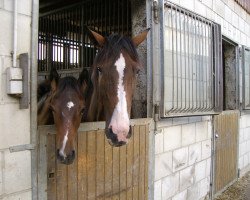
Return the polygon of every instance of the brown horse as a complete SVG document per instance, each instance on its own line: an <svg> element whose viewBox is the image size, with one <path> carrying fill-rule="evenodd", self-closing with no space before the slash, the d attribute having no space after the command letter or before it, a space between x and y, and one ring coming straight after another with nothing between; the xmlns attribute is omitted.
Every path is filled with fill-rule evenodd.
<svg viewBox="0 0 250 200"><path fill-rule="evenodd" d="M75 140L80 123L85 110L85 99L84 94L86 83L83 76L80 75L80 77L78 80L73 77L65 77L60 79L58 74L56 70L52 68L50 75L50 81L46 81L38 87L38 97L40 97L40 100L38 104L38 125L47 124L55 124L56 130L57 157L63 164L70 164L74 161L75 155ZM43 91L47 91L44 95L40 95Z"/></svg>
<svg viewBox="0 0 250 200"><path fill-rule="evenodd" d="M129 122L131 110L132 98L134 91L136 80L136 75L140 69L140 65L136 48L139 44L145 40L149 29L148 29L132 39L124 36L112 35L108 37L104 37L93 31L89 30L90 39L91 39L93 43L99 47L99 49L94 61L92 70L92 75L93 91L90 104L88 111L88 121L97 121L102 120L106 121L106 128L105 133L110 144L114 146L120 146L126 144L131 136L131 129Z"/></svg>

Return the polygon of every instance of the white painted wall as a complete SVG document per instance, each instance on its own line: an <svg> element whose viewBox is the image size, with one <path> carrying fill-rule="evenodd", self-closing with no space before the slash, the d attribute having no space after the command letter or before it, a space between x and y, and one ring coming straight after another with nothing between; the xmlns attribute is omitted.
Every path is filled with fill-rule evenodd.
<svg viewBox="0 0 250 200"><path fill-rule="evenodd" d="M12 66L12 61L11 54L13 37L12 39L13 29L13 0L0 0L0 76L0 199L9 200L16 199L23 200L27 200L31 199L31 166L30 151L24 151L10 154L9 147L17 145L28 144L30 143L30 109L19 110L19 100L9 96L6 93L6 69ZM17 0L18 10L17 26L18 31L17 36L17 55L28 52L30 55L31 37L31 16L32 0ZM18 59L16 63L20 63Z"/></svg>
<svg viewBox="0 0 250 200"><path fill-rule="evenodd" d="M210 117L184 117L177 119L169 119L163 122L159 122L158 128L163 131L155 136L155 180L154 199L157 200L198 200L208 198L210 180L211 164L211 140L212 130L211 126L212 122ZM222 29L222 34L238 44L250 47L250 15L245 12L239 5L232 0L170 0L170 1L201 15L220 24ZM250 115L246 114L240 117L239 148L239 167L242 173L250 169Z"/></svg>

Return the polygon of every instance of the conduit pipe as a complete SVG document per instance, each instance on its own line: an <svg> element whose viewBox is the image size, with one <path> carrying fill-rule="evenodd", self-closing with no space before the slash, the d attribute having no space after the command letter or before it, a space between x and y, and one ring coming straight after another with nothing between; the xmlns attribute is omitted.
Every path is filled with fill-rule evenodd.
<svg viewBox="0 0 250 200"><path fill-rule="evenodd" d="M13 49L11 53L12 55L12 60L13 64L12 67L7 68L7 94L12 95L19 97L22 95L23 91L23 80L22 75L23 77L23 72L21 68L17 67L17 61L16 63L17 57L17 0L13 0L13 39L12 37L13 43Z"/></svg>

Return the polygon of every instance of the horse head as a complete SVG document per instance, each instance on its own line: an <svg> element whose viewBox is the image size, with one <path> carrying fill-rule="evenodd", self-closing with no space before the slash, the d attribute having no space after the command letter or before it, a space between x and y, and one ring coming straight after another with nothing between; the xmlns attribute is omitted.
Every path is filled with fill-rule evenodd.
<svg viewBox="0 0 250 200"><path fill-rule="evenodd" d="M149 29L148 29L132 39L124 36L116 35L112 35L108 37L105 37L89 29L90 39L99 47L98 52L94 60L92 71L93 94L92 95L88 113L88 121L93 121L106 120L106 125L105 133L110 144L114 146L120 146L126 144L131 136L131 128L129 124L132 103L132 99L136 82L136 76L140 68L140 64L136 48L139 44L145 40Z"/></svg>
<svg viewBox="0 0 250 200"><path fill-rule="evenodd" d="M48 108L47 114L52 114L54 123L56 128L56 138L57 154L57 158L64 164L70 164L74 161L75 155L75 140L77 135L77 131L80 125L85 109L85 99L84 94L86 87L86 83L84 75L83 76L84 70L81 74L78 80L72 76L60 78L55 68L53 68L50 73L50 91L45 102Z"/></svg>

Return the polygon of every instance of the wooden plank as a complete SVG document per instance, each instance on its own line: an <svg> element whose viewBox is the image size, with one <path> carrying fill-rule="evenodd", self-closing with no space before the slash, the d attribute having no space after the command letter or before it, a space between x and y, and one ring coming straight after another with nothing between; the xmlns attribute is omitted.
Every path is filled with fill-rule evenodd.
<svg viewBox="0 0 250 200"><path fill-rule="evenodd" d="M112 164L113 162L112 169L112 200L118 200L119 198L120 183L120 179L119 174L120 176L120 148L118 147L113 147L112 150L113 151L112 153L113 159Z"/></svg>
<svg viewBox="0 0 250 200"><path fill-rule="evenodd" d="M79 132L78 137L78 155L77 159L78 165L78 199L85 200L87 199L87 132Z"/></svg>
<svg viewBox="0 0 250 200"><path fill-rule="evenodd" d="M87 199L90 200L94 200L96 197L96 144L96 131L89 131L87 134Z"/></svg>
<svg viewBox="0 0 250 200"><path fill-rule="evenodd" d="M131 137L129 142L126 146L126 152L127 156L126 163L126 171L127 177L126 177L127 195L127 200L131 200L133 197L133 157L134 139L134 127L132 127L132 137Z"/></svg>
<svg viewBox="0 0 250 200"><path fill-rule="evenodd" d="M97 137L96 141L97 143L96 162L96 199L101 200L103 200L105 195L105 169L105 147L105 134L104 130L101 130L97 131Z"/></svg>
<svg viewBox="0 0 250 200"><path fill-rule="evenodd" d="M145 139L145 183L144 187L145 195L145 200L149 199L148 198L148 187L149 181L148 181L149 165L149 133L150 135L149 130L150 132L149 127L149 125L146 126Z"/></svg>
<svg viewBox="0 0 250 200"><path fill-rule="evenodd" d="M216 139L215 146L215 187L214 191L216 193L222 190L226 186L237 178L237 148L238 126L238 112L232 111L224 111L223 113L215 117L214 125L216 133L220 136Z"/></svg>
<svg viewBox="0 0 250 200"><path fill-rule="evenodd" d="M77 161L78 153L77 144L75 150L76 156L74 161L70 166L69 164L67 169L68 171L68 200L77 200L78 196L77 194L78 192L78 163Z"/></svg>
<svg viewBox="0 0 250 200"><path fill-rule="evenodd" d="M112 199L112 170L113 161L112 152L112 148L110 144L108 142L106 138L105 141L105 148L104 152L105 156L105 187L104 185L105 191L105 200L109 200Z"/></svg>
<svg viewBox="0 0 250 200"><path fill-rule="evenodd" d="M139 160L140 162L139 155L139 135L139 126L135 126L134 129L134 137L133 160L133 200L139 200Z"/></svg>
<svg viewBox="0 0 250 200"><path fill-rule="evenodd" d="M50 133L47 137L47 173L48 171L47 178L47 199L56 199L56 158L57 160L55 152L56 146L55 135L50 135Z"/></svg>
<svg viewBox="0 0 250 200"><path fill-rule="evenodd" d="M68 194L67 196L68 190L67 191L68 182L67 165L63 164L60 163L57 158L56 167L56 179L57 187L56 191L57 200L67 200Z"/></svg>
<svg viewBox="0 0 250 200"><path fill-rule="evenodd" d="M145 168L145 137L146 127L144 126L139 126L139 199L145 199L145 190L144 192L145 178L144 174Z"/></svg>
<svg viewBox="0 0 250 200"><path fill-rule="evenodd" d="M127 189L126 180L127 173L126 158L127 157L126 154L126 145L121 147L120 148L120 159L119 157L120 162L119 167L120 167L119 172L120 170L119 186L120 184L119 193L119 199L122 200L126 200Z"/></svg>
<svg viewBox="0 0 250 200"><path fill-rule="evenodd" d="M46 150L47 152L47 132L42 132L44 131L39 130L39 142L38 147L39 145L38 158L38 195L38 199L46 199L47 197L47 156Z"/></svg>

